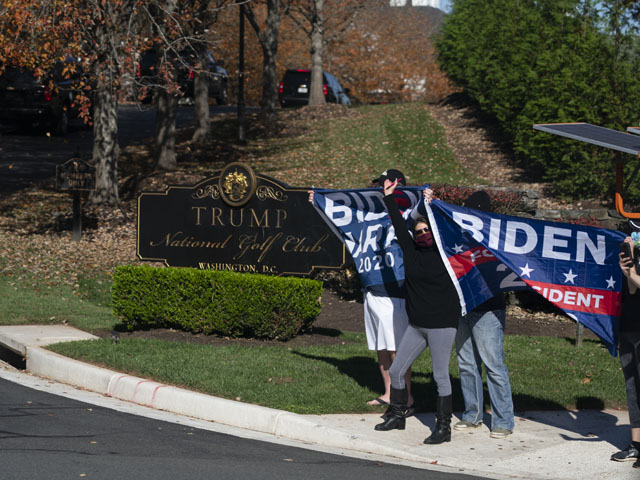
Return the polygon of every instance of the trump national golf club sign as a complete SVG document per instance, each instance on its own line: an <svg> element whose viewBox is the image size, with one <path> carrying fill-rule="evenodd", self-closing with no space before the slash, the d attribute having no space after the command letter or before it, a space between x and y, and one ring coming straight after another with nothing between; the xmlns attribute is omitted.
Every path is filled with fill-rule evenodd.
<svg viewBox="0 0 640 480"><path fill-rule="evenodd" d="M340 268L346 263L345 246L332 232L308 200L307 188L291 187L268 176L257 174L247 165L242 163L230 163L218 174L192 186L171 186L161 192L142 192L138 198L137 255L142 260L165 262L166 266L187 267L276 275L308 275L313 269Z"/></svg>

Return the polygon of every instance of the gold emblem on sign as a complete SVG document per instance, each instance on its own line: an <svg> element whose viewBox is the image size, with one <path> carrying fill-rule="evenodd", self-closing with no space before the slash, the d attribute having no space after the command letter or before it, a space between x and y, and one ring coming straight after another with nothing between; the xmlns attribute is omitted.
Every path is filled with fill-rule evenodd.
<svg viewBox="0 0 640 480"><path fill-rule="evenodd" d="M249 185L247 179L246 175L237 171L233 171L235 172L227 174L224 180L223 186L225 194L234 202L240 201L246 193Z"/></svg>
<svg viewBox="0 0 640 480"><path fill-rule="evenodd" d="M255 173L250 166L240 162L234 162L226 166L220 174L218 185L220 195L224 202L233 207L238 207L247 203L255 193L257 186L257 181Z"/></svg>

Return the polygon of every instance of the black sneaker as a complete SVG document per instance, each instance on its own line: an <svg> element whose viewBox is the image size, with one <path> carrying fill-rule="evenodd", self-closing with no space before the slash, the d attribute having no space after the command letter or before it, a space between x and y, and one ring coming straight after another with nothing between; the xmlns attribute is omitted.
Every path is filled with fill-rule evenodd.
<svg viewBox="0 0 640 480"><path fill-rule="evenodd" d="M636 468L640 469L640 458L638 458L631 467Z"/></svg>
<svg viewBox="0 0 640 480"><path fill-rule="evenodd" d="M640 458L640 453L631 443L627 448L616 453L611 456L611 460L616 461L633 461ZM637 466L640 467L640 464Z"/></svg>

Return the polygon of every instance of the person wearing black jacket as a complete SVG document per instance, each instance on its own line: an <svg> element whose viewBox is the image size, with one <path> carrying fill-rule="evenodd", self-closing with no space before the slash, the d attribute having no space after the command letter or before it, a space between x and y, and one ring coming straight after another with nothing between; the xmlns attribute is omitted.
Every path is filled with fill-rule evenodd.
<svg viewBox="0 0 640 480"><path fill-rule="evenodd" d="M621 252L619 264L625 279L622 302L622 311L619 338L619 355L625 381L626 393L631 431L631 441L628 447L612 455L610 460L617 461L634 461L633 468L640 468L640 322L638 315L640 308L640 276L634 267L633 257L634 253L632 238L628 236L624 241L630 245L632 257L630 258ZM634 222L630 221L631 225L635 227Z"/></svg>
<svg viewBox="0 0 640 480"><path fill-rule="evenodd" d="M423 443L436 444L451 441L452 391L449 373L450 356L460 316L460 307L458 295L437 249L427 219L421 217L415 220L412 237L393 198L398 181L384 180L384 200L394 227L397 240L402 250L404 262L406 303L409 325L401 341L390 369L391 385L391 411L383 423L376 425L375 429L381 431L405 428L408 395L404 380L405 374L417 357L428 347L432 358L434 380L437 384L438 394L436 405L436 428ZM425 198L429 201L433 192L425 188Z"/></svg>

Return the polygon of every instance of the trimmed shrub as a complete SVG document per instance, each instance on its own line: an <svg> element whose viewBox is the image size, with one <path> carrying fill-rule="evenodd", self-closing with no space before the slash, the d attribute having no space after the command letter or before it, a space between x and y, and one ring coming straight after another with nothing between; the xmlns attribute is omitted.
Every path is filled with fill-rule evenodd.
<svg viewBox="0 0 640 480"><path fill-rule="evenodd" d="M174 328L187 331L227 336L287 340L302 332L309 330L321 309L322 283L314 280L288 277L273 277L261 275L187 268L159 268L147 266L119 266L114 272L112 285L113 311L130 330L152 328Z"/></svg>

